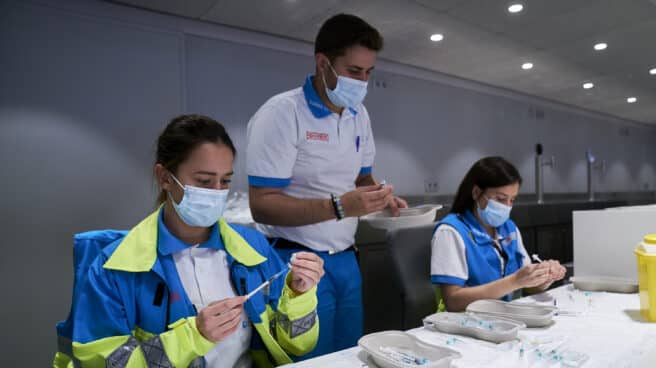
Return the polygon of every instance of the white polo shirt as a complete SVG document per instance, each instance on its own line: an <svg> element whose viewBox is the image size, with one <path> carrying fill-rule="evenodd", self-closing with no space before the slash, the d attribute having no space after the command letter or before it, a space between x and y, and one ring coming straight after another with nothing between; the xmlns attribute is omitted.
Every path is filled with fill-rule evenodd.
<svg viewBox="0 0 656 368"><path fill-rule="evenodd" d="M223 242L216 224L211 227L209 239L205 243L189 246L170 233L163 221L164 210L158 216L158 251L163 255L172 255L179 278L185 293L198 312L213 302L229 298L233 298L238 295L231 281L229 266ZM251 368L252 362L249 351L253 329L246 312L243 312L241 326L236 331L219 342L204 356L207 368L231 367L236 368Z"/></svg>
<svg viewBox="0 0 656 368"><path fill-rule="evenodd" d="M375 154L375 147L368 114L364 105L344 109L341 115L332 112L321 101L312 84L313 76L307 76L304 86L277 95L268 100L248 122L246 156L249 185L255 187L281 188L283 194L297 198L328 199L331 193L341 195L355 189L355 181L360 174L367 174L371 172ZM339 221L330 220L315 224L300 226L275 226L258 224L258 229L271 237L281 237L304 245L317 251L342 251L353 244L358 219L350 217Z"/></svg>
<svg viewBox="0 0 656 368"><path fill-rule="evenodd" d="M226 251L200 247L196 245L173 254L174 261L183 287L193 305L199 311L214 302L229 298L233 298L238 295L231 282ZM252 335L252 326L244 309L241 326L233 333L222 340L204 356L208 368L218 368L225 366L236 368L248 368L252 366L252 360L248 352Z"/></svg>

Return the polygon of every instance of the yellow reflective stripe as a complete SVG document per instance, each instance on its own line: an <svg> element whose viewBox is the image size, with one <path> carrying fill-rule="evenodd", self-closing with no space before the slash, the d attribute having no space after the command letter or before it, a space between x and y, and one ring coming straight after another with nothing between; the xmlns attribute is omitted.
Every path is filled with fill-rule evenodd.
<svg viewBox="0 0 656 368"><path fill-rule="evenodd" d="M253 324L260 336L269 353L275 361L276 365L288 364L292 362L287 352L299 356L309 352L314 348L317 342L319 330L319 322L315 323L313 327L307 332L295 338L291 338L288 332L276 325L276 333L277 339L272 336L269 329L270 323L270 319L275 317L275 313L269 305L266 305L266 311L260 315L262 322ZM279 305L286 309L279 309L279 313L284 313L289 316L290 311L292 316L302 317L312 312L316 309L316 287L303 294L293 298L295 302L291 302L290 294L294 292L286 286L282 296Z"/></svg>
<svg viewBox="0 0 656 368"><path fill-rule="evenodd" d="M149 366L141 349L141 347L137 347L133 352L130 357L126 365L125 364L125 368L148 368ZM103 368L105 367L104 365ZM85 367L86 368L86 364Z"/></svg>
<svg viewBox="0 0 656 368"><path fill-rule="evenodd" d="M293 362L291 359L269 332L268 325L268 321L264 321L261 323L255 323L253 324L256 330L259 334L263 341L268 351L275 361L276 365L288 364ZM262 313L265 314L266 312Z"/></svg>
<svg viewBox="0 0 656 368"><path fill-rule="evenodd" d="M292 355L300 356L308 353L314 349L318 341L319 329L318 316L311 328L298 336L292 337L289 334L290 331L286 329L282 325L278 324L276 326L276 332L279 345Z"/></svg>
<svg viewBox="0 0 656 368"><path fill-rule="evenodd" d="M219 229L227 252L239 262L247 266L254 266L264 262L268 259L259 254L256 250L252 248L248 242L227 223L221 217L218 222L219 224Z"/></svg>
<svg viewBox="0 0 656 368"><path fill-rule="evenodd" d="M155 336L156 335L140 328L137 325L133 331L133 335L135 338L141 342L144 342L149 340Z"/></svg>
<svg viewBox="0 0 656 368"><path fill-rule="evenodd" d="M161 207L143 220L129 232L103 266L104 268L132 272L142 272L149 271L154 264L157 256L157 241L158 219ZM265 262L267 258L258 253L243 237L221 218L218 222L219 230L227 252L239 262L247 266L253 266Z"/></svg>
<svg viewBox="0 0 656 368"><path fill-rule="evenodd" d="M74 366L70 356L66 354L61 352L57 352L55 355L53 362L53 368L73 368Z"/></svg>
<svg viewBox="0 0 656 368"><path fill-rule="evenodd" d="M74 356L82 362L84 366L97 367L105 367L105 358L114 352L119 347L123 345L132 336L128 335L123 335L121 336L114 336L101 339L86 343L73 342L73 350Z"/></svg>
<svg viewBox="0 0 656 368"><path fill-rule="evenodd" d="M196 316L188 318L182 318L170 325L171 329L159 335L160 340L170 362L175 366L187 367L197 357L206 355L216 344L205 339L196 328ZM84 344L73 342L74 355L86 366L97 367L105 367L105 360L118 348L125 344L131 336L124 335L105 338ZM130 356L128 367L146 367L146 362L141 347L137 347ZM157 335L137 327L133 332L136 339L142 342L150 340Z"/></svg>
<svg viewBox="0 0 656 368"><path fill-rule="evenodd" d="M278 304L278 313L284 314L291 321L297 320L307 316L316 310L317 306L316 286L301 295L297 294L288 286L291 279L291 274L288 274L282 294ZM285 350L294 355L299 356L307 353L315 348L318 338L320 322L317 316L313 326L303 334L293 337L289 335L290 331L281 326L276 323L276 334L278 338L278 342Z"/></svg>
<svg viewBox="0 0 656 368"><path fill-rule="evenodd" d="M440 286L436 286L435 289L436 300L437 306L437 312L443 312L447 311L447 309L443 298L442 297L441 289Z"/></svg>
<svg viewBox="0 0 656 368"><path fill-rule="evenodd" d="M160 339L169 359L174 366L179 367L186 367L192 361L199 356L204 356L217 344L204 338L198 330L196 324L196 317L190 317L178 320L173 324L171 329L159 335Z"/></svg>
<svg viewBox="0 0 656 368"><path fill-rule="evenodd" d="M309 313L316 309L317 305L316 286L302 294L297 294L288 286L291 281L291 272L286 275L285 285L283 289L281 297L278 304L278 311L286 315L291 320L295 320L305 316Z"/></svg>
<svg viewBox="0 0 656 368"><path fill-rule="evenodd" d="M149 271L154 264L157 256L157 243L158 217L161 210L161 205L160 208L143 220L130 231L115 250L111 256L104 264L103 268L134 272L142 272Z"/></svg>

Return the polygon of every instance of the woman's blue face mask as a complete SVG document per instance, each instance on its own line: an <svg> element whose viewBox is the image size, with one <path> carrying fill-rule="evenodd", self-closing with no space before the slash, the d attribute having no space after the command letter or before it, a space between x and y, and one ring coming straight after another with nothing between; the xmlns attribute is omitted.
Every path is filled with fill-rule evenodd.
<svg viewBox="0 0 656 368"><path fill-rule="evenodd" d="M500 226L504 224L509 218L512 206L508 206L497 201L493 199L489 199L488 200L486 196L487 201L487 205L483 210L479 207L477 202L477 212L480 219L488 225L495 228Z"/></svg>
<svg viewBox="0 0 656 368"><path fill-rule="evenodd" d="M179 217L189 226L202 227L208 227L216 223L223 214L227 202L229 191L228 189L219 190L196 187L188 185L184 185L172 174L170 174L174 180L184 191L183 197L180 203L176 203L169 191L168 193L173 206Z"/></svg>

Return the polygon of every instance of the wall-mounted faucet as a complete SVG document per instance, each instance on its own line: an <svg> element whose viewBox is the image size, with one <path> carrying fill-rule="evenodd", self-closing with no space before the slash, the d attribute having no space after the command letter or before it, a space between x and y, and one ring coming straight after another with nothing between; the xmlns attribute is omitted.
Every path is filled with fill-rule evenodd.
<svg viewBox="0 0 656 368"><path fill-rule="evenodd" d="M538 204L544 204L543 195L543 166L549 166L553 168L555 167L555 157L551 156L550 160L542 160L543 147L539 142L536 146L535 167L535 183L537 199Z"/></svg>
<svg viewBox="0 0 656 368"><path fill-rule="evenodd" d="M594 169L599 169L603 174L606 170L606 163L605 159L600 162L596 162L596 158L592 153L590 149L586 150L587 174L587 187L588 201L592 202L595 200L594 196L594 192L592 188L592 174Z"/></svg>

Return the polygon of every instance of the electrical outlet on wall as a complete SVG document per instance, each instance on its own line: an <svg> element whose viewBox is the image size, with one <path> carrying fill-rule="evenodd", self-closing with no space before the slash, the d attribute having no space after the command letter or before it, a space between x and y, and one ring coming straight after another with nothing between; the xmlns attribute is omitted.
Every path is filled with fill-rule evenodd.
<svg viewBox="0 0 656 368"><path fill-rule="evenodd" d="M387 88L387 83L384 79L380 79L376 78L376 79L371 80L369 84L373 86L373 88Z"/></svg>
<svg viewBox="0 0 656 368"><path fill-rule="evenodd" d="M425 193L437 193L439 189L438 179L434 178L428 178L424 180L424 183Z"/></svg>

